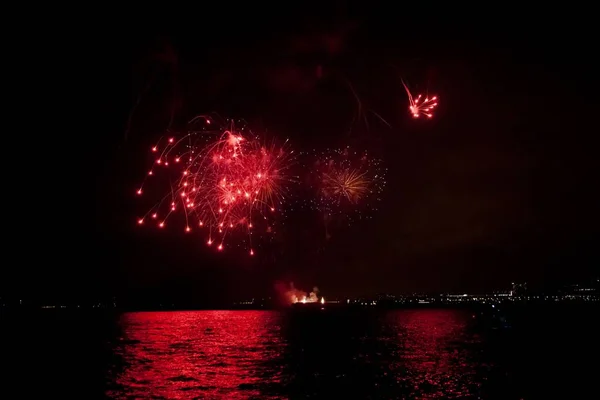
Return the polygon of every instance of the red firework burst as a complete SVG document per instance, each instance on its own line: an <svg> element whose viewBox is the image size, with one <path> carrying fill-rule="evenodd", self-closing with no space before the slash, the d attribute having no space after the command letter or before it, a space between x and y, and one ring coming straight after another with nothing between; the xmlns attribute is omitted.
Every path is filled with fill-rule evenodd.
<svg viewBox="0 0 600 400"><path fill-rule="evenodd" d="M293 158L293 151L287 151L287 141L282 146L262 144L259 138L241 129L236 129L232 121L227 123L227 129L206 130L206 126L215 125L215 120L205 117L197 117L192 121L205 123L204 131L192 131L179 138L163 138L151 150L156 156L155 165L148 173L148 178L158 176L159 169L170 178L167 193L137 223L141 225L149 218L156 221L159 228L164 228L168 219L179 210L183 214L185 221L185 232L191 232L193 227L203 228L206 232L206 243L210 246L214 245L219 250L223 250L226 238L236 236L243 238L237 244L246 247L250 255L255 255L252 240L253 234L274 233L274 216L280 214L288 184L293 180L288 174ZM137 191L138 195L142 195L145 186L149 183L147 178Z"/></svg>
<svg viewBox="0 0 600 400"><path fill-rule="evenodd" d="M424 100L421 102L422 96L420 93L415 99L408 88L406 84L402 82L407 94L409 102L409 110L413 117L414 118L418 118L422 115L424 115L428 118L432 118L434 109L437 105L437 95L430 98L427 95Z"/></svg>

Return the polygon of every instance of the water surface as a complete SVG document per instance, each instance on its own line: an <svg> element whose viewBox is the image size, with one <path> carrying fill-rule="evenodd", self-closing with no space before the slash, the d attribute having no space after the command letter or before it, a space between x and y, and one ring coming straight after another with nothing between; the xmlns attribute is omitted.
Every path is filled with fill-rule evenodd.
<svg viewBox="0 0 600 400"><path fill-rule="evenodd" d="M485 325L468 310L430 309L393 311L316 309L309 312L237 311L144 312L104 315L53 313L13 320L3 327L2 353L15 355L11 362L14 379L5 379L4 394L19 393L25 398L35 392L67 398L211 399L330 398L385 399L491 399L578 398L592 392L597 374L598 331L592 315L580 312L544 313L529 309L513 316L511 326Z"/></svg>

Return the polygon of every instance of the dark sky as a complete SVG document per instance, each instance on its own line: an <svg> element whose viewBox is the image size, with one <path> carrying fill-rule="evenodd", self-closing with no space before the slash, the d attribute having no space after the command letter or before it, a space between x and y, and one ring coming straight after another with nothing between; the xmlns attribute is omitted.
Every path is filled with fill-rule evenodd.
<svg viewBox="0 0 600 400"><path fill-rule="evenodd" d="M597 61L593 60L591 24L582 15L569 15L563 10L546 10L535 16L515 15L509 11L476 17L474 11L440 10L438 16L399 7L351 9L338 3L333 7L315 6L240 9L233 5L182 14L101 11L96 20L69 22L64 33L38 28L30 45L15 42L8 51L12 56L7 79L17 110L11 123L9 161L5 211L11 223L8 258L3 269L2 290L16 295L64 298L113 294L126 298L154 297L199 301L260 295L272 289L276 281L293 281L303 289L318 285L326 296L348 296L388 291L478 291L506 287L512 280L526 280L541 288L598 274L598 257L594 240L598 231ZM204 248L201 237L137 229L134 219L144 211L132 194L148 167L147 148L169 126L180 129L193 115L212 111L245 119L257 127L290 139L298 150L352 143L383 157L389 170L388 185L379 211L371 221L335 231L325 242L318 216L292 218L287 230L265 255L249 261L242 255L216 255ZM433 122L410 119L400 76L417 90L436 92L442 99ZM367 112L371 126L350 123L358 110L347 83L351 82L366 110L376 111L393 126L388 129Z"/></svg>

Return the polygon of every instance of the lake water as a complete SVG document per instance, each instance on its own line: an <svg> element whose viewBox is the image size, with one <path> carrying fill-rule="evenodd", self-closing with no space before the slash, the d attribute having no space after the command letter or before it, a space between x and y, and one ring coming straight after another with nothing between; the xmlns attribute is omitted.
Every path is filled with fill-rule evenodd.
<svg viewBox="0 0 600 400"><path fill-rule="evenodd" d="M392 311L324 310L316 309L309 312L243 311L141 312L116 315L53 314L4 319L1 349L4 355L11 354L12 378L6 380L1 389L8 398L28 397L34 393L62 398L215 399L343 398L370 399L528 399L560 396L579 397L595 387L598 372L596 315L586 313L529 312L514 317L509 327L484 324L467 310L429 309Z"/></svg>

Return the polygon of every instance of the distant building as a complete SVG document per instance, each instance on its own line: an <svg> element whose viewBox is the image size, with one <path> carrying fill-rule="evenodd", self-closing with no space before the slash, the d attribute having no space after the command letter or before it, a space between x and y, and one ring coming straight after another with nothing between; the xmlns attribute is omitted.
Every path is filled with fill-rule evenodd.
<svg viewBox="0 0 600 400"><path fill-rule="evenodd" d="M599 293L598 287L592 284L582 285L578 284L574 284L566 287L563 293L570 295L598 295Z"/></svg>
<svg viewBox="0 0 600 400"><path fill-rule="evenodd" d="M520 283L512 282L511 285L511 296L522 296L526 295L527 291L527 283L525 282Z"/></svg>

